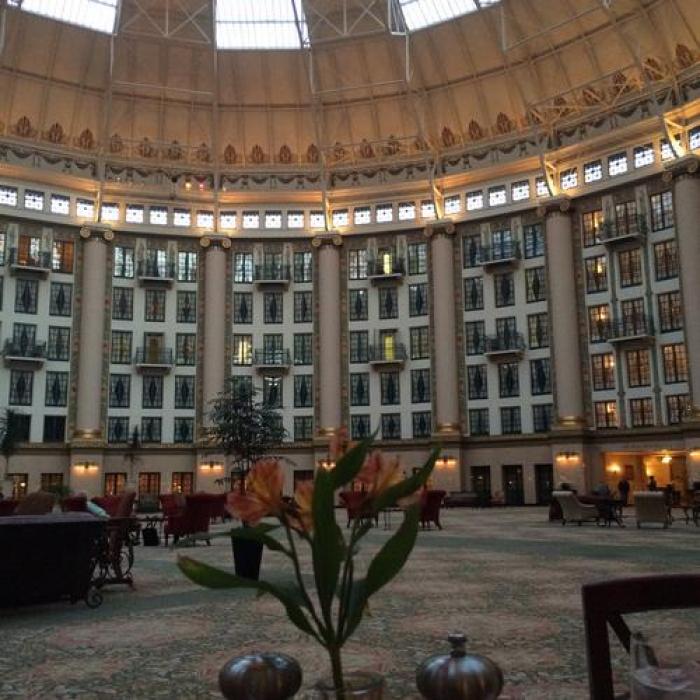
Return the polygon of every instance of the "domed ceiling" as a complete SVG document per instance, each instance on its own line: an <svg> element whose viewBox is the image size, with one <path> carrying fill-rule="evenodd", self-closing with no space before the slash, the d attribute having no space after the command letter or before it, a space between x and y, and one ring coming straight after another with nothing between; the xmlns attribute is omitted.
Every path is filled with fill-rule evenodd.
<svg viewBox="0 0 700 700"><path fill-rule="evenodd" d="M0 126L6 139L33 140L58 148L106 155L110 158L169 163L190 163L209 168L314 168L385 159L410 159L421 153L442 153L537 131L547 133L605 115L631 101L663 91L672 105L686 101L685 86L699 78L700 1L696 0L501 0L449 0L474 11L424 29L410 31L399 9L407 0L289 0L305 16L305 48L288 50L216 50L214 2L208 0L108 0L118 9L114 36L41 17L11 6L5 10L4 38L0 60Z"/></svg>

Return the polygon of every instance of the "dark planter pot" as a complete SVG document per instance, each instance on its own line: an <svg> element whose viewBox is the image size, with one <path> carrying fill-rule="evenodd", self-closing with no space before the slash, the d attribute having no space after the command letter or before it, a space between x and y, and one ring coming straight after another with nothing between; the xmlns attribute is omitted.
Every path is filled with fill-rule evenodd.
<svg viewBox="0 0 700 700"><path fill-rule="evenodd" d="M260 569L263 551L263 545L258 542L239 539L232 539L232 546L235 571L236 575L246 579L259 580Z"/></svg>

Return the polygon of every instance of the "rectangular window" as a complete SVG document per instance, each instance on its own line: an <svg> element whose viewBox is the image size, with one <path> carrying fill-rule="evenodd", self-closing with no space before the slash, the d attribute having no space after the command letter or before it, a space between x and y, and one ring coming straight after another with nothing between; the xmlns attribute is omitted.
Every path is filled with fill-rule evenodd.
<svg viewBox="0 0 700 700"><path fill-rule="evenodd" d="M647 321L644 311L644 301L642 298L621 301L622 323L622 333L629 336L643 334L649 332Z"/></svg>
<svg viewBox="0 0 700 700"><path fill-rule="evenodd" d="M617 407L617 403L614 401L603 401L594 403L595 423L597 428L618 428Z"/></svg>
<svg viewBox="0 0 700 700"><path fill-rule="evenodd" d="M626 287L635 286L642 283L641 249L636 248L631 250L620 251L618 255L620 274L620 287Z"/></svg>
<svg viewBox="0 0 700 700"><path fill-rule="evenodd" d="M112 203L108 202L103 204L101 208L101 220L104 222L115 222L119 220L120 216L120 208L118 203Z"/></svg>
<svg viewBox="0 0 700 700"><path fill-rule="evenodd" d="M396 440L401 439L401 425L400 414L396 413L390 414L381 414L381 436L383 440L392 439Z"/></svg>
<svg viewBox="0 0 700 700"><path fill-rule="evenodd" d="M111 334L111 341L110 362L113 364L131 364L132 358L132 331L119 331L113 330Z"/></svg>
<svg viewBox="0 0 700 700"><path fill-rule="evenodd" d="M654 425L654 415L653 406L651 398L638 398L636 399L631 399L629 403L630 407L630 419L632 427L646 427Z"/></svg>
<svg viewBox="0 0 700 700"><path fill-rule="evenodd" d="M46 373L45 396L45 406L58 407L63 407L67 406L68 392L68 386L69 372L54 372L50 371Z"/></svg>
<svg viewBox="0 0 700 700"><path fill-rule="evenodd" d="M176 299L176 319L178 323L196 323L196 291L178 291ZM236 295L234 293L234 301Z"/></svg>
<svg viewBox="0 0 700 700"><path fill-rule="evenodd" d="M486 408L481 408L479 409L470 409L468 414L469 418L469 431L471 436L486 436L490 434L489 417L489 410Z"/></svg>
<svg viewBox="0 0 700 700"><path fill-rule="evenodd" d="M475 233L474 235L464 236L462 240L463 262L463 267L468 268L478 267L481 263L482 254L481 236Z"/></svg>
<svg viewBox="0 0 700 700"><path fill-rule="evenodd" d="M693 150L697 150L700 146L700 128L696 127L689 131L689 137L688 137L690 149Z"/></svg>
<svg viewBox="0 0 700 700"><path fill-rule="evenodd" d="M540 404L532 406L533 424L533 432L538 433L545 433L551 431L553 408L551 404Z"/></svg>
<svg viewBox="0 0 700 700"><path fill-rule="evenodd" d="M283 403L282 390L282 378L275 376L263 376L263 402L270 408L282 408Z"/></svg>
<svg viewBox="0 0 700 700"><path fill-rule="evenodd" d="M432 426L432 416L430 411L423 411L419 412L413 412L412 417L413 439L428 438L431 436Z"/></svg>
<svg viewBox="0 0 700 700"><path fill-rule="evenodd" d="M539 198L550 197L550 190L546 179L543 175L535 178L536 192L536 196Z"/></svg>
<svg viewBox="0 0 700 700"><path fill-rule="evenodd" d="M4 231L0 229L0 265L4 265L6 256L6 236Z"/></svg>
<svg viewBox="0 0 700 700"><path fill-rule="evenodd" d="M429 369L415 369L411 371L411 399L412 403L427 403L431 401L431 381Z"/></svg>
<svg viewBox="0 0 700 700"><path fill-rule="evenodd" d="M139 496L147 495L158 496L160 493L161 476L160 472L139 472L138 491Z"/></svg>
<svg viewBox="0 0 700 700"><path fill-rule="evenodd" d="M175 376L175 394L174 407L177 409L194 409L195 405L195 378L192 374L185 376Z"/></svg>
<svg viewBox="0 0 700 700"><path fill-rule="evenodd" d="M313 380L312 375L294 375L294 408L307 408L313 406Z"/></svg>
<svg viewBox="0 0 700 700"><path fill-rule="evenodd" d="M43 269L48 267L48 262L47 257L42 250L42 242L41 237L25 235L20 235L16 261L20 266L38 267Z"/></svg>
<svg viewBox="0 0 700 700"><path fill-rule="evenodd" d="M197 253L192 251L178 251L178 281L185 282L195 282L197 277Z"/></svg>
<svg viewBox="0 0 700 700"><path fill-rule="evenodd" d="M536 314L528 315L528 344L531 349L544 348L549 347L549 338L548 317L547 313Z"/></svg>
<svg viewBox="0 0 700 700"><path fill-rule="evenodd" d="M354 280L367 279L367 250L350 250L348 253L349 279Z"/></svg>
<svg viewBox="0 0 700 700"><path fill-rule="evenodd" d="M596 257L585 258L586 288L586 293L596 293L606 291L608 287L607 268L607 259L605 255L594 256Z"/></svg>
<svg viewBox="0 0 700 700"><path fill-rule="evenodd" d="M348 305L349 303L348 313L350 321L364 321L368 320L368 291L365 289L350 289L348 293Z"/></svg>
<svg viewBox="0 0 700 700"><path fill-rule="evenodd" d="M127 442L129 438L129 417L108 417L108 423L107 438L109 443L116 443ZM109 474L105 474L106 483L109 476ZM126 482L126 474L125 477Z"/></svg>
<svg viewBox="0 0 700 700"><path fill-rule="evenodd" d="M253 294L250 292L234 292L233 296L234 318L234 323L239 324L253 324Z"/></svg>
<svg viewBox="0 0 700 700"><path fill-rule="evenodd" d="M544 256L545 250L545 242L542 224L538 224L528 225L523 227L525 247L525 258L531 258Z"/></svg>
<svg viewBox="0 0 700 700"><path fill-rule="evenodd" d="M584 173L584 181L586 184L602 180L603 176L603 169L601 160L597 160L585 164L583 169Z"/></svg>
<svg viewBox="0 0 700 700"><path fill-rule="evenodd" d="M194 476L192 472L173 472L171 482L171 492L175 494L179 493L188 495L193 493L194 481Z"/></svg>
<svg viewBox="0 0 700 700"><path fill-rule="evenodd" d="M313 362L313 334L309 333L303 333L301 334L294 334L294 364L298 366L301 365L311 365Z"/></svg>
<svg viewBox="0 0 700 700"><path fill-rule="evenodd" d="M177 444L183 444L192 443L194 440L194 419L190 418L176 417L174 421L173 442Z"/></svg>
<svg viewBox="0 0 700 700"><path fill-rule="evenodd" d="M600 353L591 356L593 389L598 391L615 389L616 384L615 379L615 362L613 353Z"/></svg>
<svg viewBox="0 0 700 700"><path fill-rule="evenodd" d="M560 186L562 190L567 190L575 188L578 186L578 173L576 168L572 168L564 171L560 174Z"/></svg>
<svg viewBox="0 0 700 700"><path fill-rule="evenodd" d="M140 224L144 222L144 207L139 205L127 205L126 209L125 220L127 223Z"/></svg>
<svg viewBox="0 0 700 700"><path fill-rule="evenodd" d="M471 192L467 192L466 197L466 202L467 210L470 211L482 209L484 206L484 197L482 191L475 191Z"/></svg>
<svg viewBox="0 0 700 700"><path fill-rule="evenodd" d="M253 279L253 257L252 253L236 253L234 257L234 283L252 283Z"/></svg>
<svg viewBox="0 0 700 700"><path fill-rule="evenodd" d="M409 275L425 274L427 271L427 245L424 243L416 243L408 245L408 271Z"/></svg>
<svg viewBox="0 0 700 700"><path fill-rule="evenodd" d="M655 159L654 149L652 144L646 144L634 148L634 168L641 168L653 164Z"/></svg>
<svg viewBox="0 0 700 700"><path fill-rule="evenodd" d="M398 217L399 221L414 220L416 217L416 208L414 202L400 202L398 206Z"/></svg>
<svg viewBox="0 0 700 700"><path fill-rule="evenodd" d="M130 385L131 377L127 374L110 374L109 381L109 408L129 408L130 402Z"/></svg>
<svg viewBox="0 0 700 700"><path fill-rule="evenodd" d="M379 311L378 315L380 319L397 319L399 314L398 301L398 291L396 287L380 287L378 290L378 295Z"/></svg>
<svg viewBox="0 0 700 700"><path fill-rule="evenodd" d="M63 473L42 473L40 477L40 487L42 491L51 491L59 489L63 486Z"/></svg>
<svg viewBox="0 0 700 700"><path fill-rule="evenodd" d="M309 441L313 439L313 416L294 416L294 442Z"/></svg>
<svg viewBox="0 0 700 700"><path fill-rule="evenodd" d="M460 212L462 207L461 201L461 197L458 193L457 195L452 195L444 198L444 214L456 214Z"/></svg>
<svg viewBox="0 0 700 700"><path fill-rule="evenodd" d="M495 186L488 188L488 192L489 206L491 207L498 206L506 204L507 200L506 190L505 186Z"/></svg>
<svg viewBox="0 0 700 700"><path fill-rule="evenodd" d="M610 334L610 312L607 303L602 305L592 306L588 307L589 333L589 339L591 343L605 342Z"/></svg>
<svg viewBox="0 0 700 700"><path fill-rule="evenodd" d="M336 210L332 212L332 221L333 227L343 227L349 225L349 213L347 209L343 209L341 210Z"/></svg>
<svg viewBox="0 0 700 700"><path fill-rule="evenodd" d="M73 272L74 260L74 241L55 240L52 245L52 271L60 273L69 274Z"/></svg>
<svg viewBox="0 0 700 700"><path fill-rule="evenodd" d="M615 205L615 215L614 228L617 236L638 233L638 222L636 201L630 199L630 201L619 203Z"/></svg>
<svg viewBox="0 0 700 700"><path fill-rule="evenodd" d="M667 420L669 424L677 424L682 422L684 416L690 405L689 395L685 394L681 394L679 395L670 395L666 397Z"/></svg>
<svg viewBox="0 0 700 700"><path fill-rule="evenodd" d="M484 321L466 322L465 325L466 353L468 355L476 355L484 353L485 335L485 328Z"/></svg>
<svg viewBox="0 0 700 700"><path fill-rule="evenodd" d="M350 373L350 406L368 406L370 403L370 386L369 373Z"/></svg>
<svg viewBox="0 0 700 700"><path fill-rule="evenodd" d="M501 430L502 434L519 434L522 432L521 425L521 412L520 407L504 407L500 409L501 419Z"/></svg>
<svg viewBox="0 0 700 700"><path fill-rule="evenodd" d="M530 198L530 185L528 180L524 180L516 182L511 185L511 197L512 201L522 201L526 200Z"/></svg>
<svg viewBox="0 0 700 700"><path fill-rule="evenodd" d="M662 350L664 366L664 377L666 383L673 383L684 382L688 380L688 375L686 351L685 345L680 343L661 346Z"/></svg>
<svg viewBox="0 0 700 700"><path fill-rule="evenodd" d="M65 416L45 416L44 419L43 442L65 442L66 417Z"/></svg>
<svg viewBox="0 0 700 700"><path fill-rule="evenodd" d="M678 277L679 273L677 247L675 239L670 239L654 245L654 251L656 280L659 281Z"/></svg>
<svg viewBox="0 0 700 700"><path fill-rule="evenodd" d="M552 393L551 382L551 367L549 358L530 360L531 395L541 395Z"/></svg>
<svg viewBox="0 0 700 700"><path fill-rule="evenodd" d="M423 316L428 314L428 300L427 302L428 287L427 283L422 283L418 284L413 284L409 285L409 316Z"/></svg>
<svg viewBox="0 0 700 700"><path fill-rule="evenodd" d="M143 443L160 443L162 438L162 419L159 417L142 417L141 424L141 439Z"/></svg>
<svg viewBox="0 0 700 700"><path fill-rule="evenodd" d="M48 333L48 340L47 359L59 361L68 361L70 358L70 328L66 327L58 327L50 326Z"/></svg>
<svg viewBox="0 0 700 700"><path fill-rule="evenodd" d="M410 328L410 341L411 359L415 360L422 359L428 359L430 356L430 348L429 327L425 326L426 327L416 327Z"/></svg>
<svg viewBox="0 0 700 700"><path fill-rule="evenodd" d="M351 331L349 335L350 345L350 363L367 363L369 359L369 352L368 331Z"/></svg>
<svg viewBox="0 0 700 700"><path fill-rule="evenodd" d="M464 279L464 310L468 311L483 310L484 306L483 291L483 277L471 277Z"/></svg>
<svg viewBox="0 0 700 700"><path fill-rule="evenodd" d="M500 307L510 306L515 304L515 295L514 276L512 272L493 275L494 286L495 306Z"/></svg>
<svg viewBox="0 0 700 700"><path fill-rule="evenodd" d="M93 219L95 210L94 207L94 202L90 200L78 198L76 201L76 216L80 218Z"/></svg>
<svg viewBox="0 0 700 700"><path fill-rule="evenodd" d="M498 364L499 388L499 395L501 398L516 397L520 395L519 386L519 366L517 362L504 362Z"/></svg>
<svg viewBox="0 0 700 700"><path fill-rule="evenodd" d="M350 417L351 421L351 438L354 440L362 440L370 435L370 420L369 415L353 415Z"/></svg>
<svg viewBox="0 0 700 700"><path fill-rule="evenodd" d="M357 225L362 225L371 223L371 207L356 207L353 212L354 224Z"/></svg>
<svg viewBox="0 0 700 700"><path fill-rule="evenodd" d="M628 161L627 154L623 152L609 156L608 159L608 172L610 176L617 176L626 173L628 170Z"/></svg>
<svg viewBox="0 0 700 700"><path fill-rule="evenodd" d="M600 243L600 231L603 221L603 210L596 210L582 214L582 225L583 243L584 247L590 247Z"/></svg>
<svg viewBox="0 0 700 700"><path fill-rule="evenodd" d="M181 366L194 366L196 363L196 334L178 333L176 336L176 365Z"/></svg>
<svg viewBox="0 0 700 700"><path fill-rule="evenodd" d="M134 278L134 249L130 247L118 246L114 246L114 259L113 276L116 278Z"/></svg>
<svg viewBox="0 0 700 700"><path fill-rule="evenodd" d="M283 321L283 297L281 292L265 292L263 296L264 316L264 323L269 324L281 324Z"/></svg>
<svg viewBox="0 0 700 700"><path fill-rule="evenodd" d="M672 191L669 190L650 196L651 222L651 227L653 231L657 231L673 227L674 223L674 211Z"/></svg>
<svg viewBox="0 0 700 700"><path fill-rule="evenodd" d="M650 360L648 350L630 350L626 352L627 369L628 383L629 387L636 387L649 386L651 382L650 371Z"/></svg>
<svg viewBox="0 0 700 700"><path fill-rule="evenodd" d="M683 317L679 290L658 295L658 309L660 330L662 333L680 330L683 328Z"/></svg>
<svg viewBox="0 0 700 700"><path fill-rule="evenodd" d="M529 303L534 302L545 301L547 297L547 287L544 267L526 268L526 301Z"/></svg>
<svg viewBox="0 0 700 700"><path fill-rule="evenodd" d="M179 227L189 227L191 224L191 212L188 210L179 208L175 208L173 212L173 225Z"/></svg>
<svg viewBox="0 0 700 700"><path fill-rule="evenodd" d="M312 229L324 228L326 221L326 217L324 211L311 211L309 214L309 224Z"/></svg>
<svg viewBox="0 0 700 700"><path fill-rule="evenodd" d="M17 188L8 186L0 186L0 205L13 207L17 206L18 196L18 192Z"/></svg>
<svg viewBox="0 0 700 700"><path fill-rule="evenodd" d="M312 300L312 291L304 291L302 292L294 292L294 323L308 323L312 322L312 315L313 311Z"/></svg>
<svg viewBox="0 0 700 700"><path fill-rule="evenodd" d="M488 399L488 378L487 365L481 365L472 365L468 366L468 398L471 400Z"/></svg>
<svg viewBox="0 0 700 700"><path fill-rule="evenodd" d="M375 209L375 215L377 223L387 223L393 221L393 206L390 204L384 204L382 205L377 205Z"/></svg>
<svg viewBox="0 0 700 700"><path fill-rule="evenodd" d="M165 318L166 290L146 289L145 295L144 320L148 322L164 322Z"/></svg>
<svg viewBox="0 0 700 700"><path fill-rule="evenodd" d="M34 190L25 190L24 199L24 208L33 210L42 211L44 207L44 193Z"/></svg>
<svg viewBox="0 0 700 700"><path fill-rule="evenodd" d="M38 280L34 280L17 278L15 285L15 313L37 314L38 290Z"/></svg>
<svg viewBox="0 0 700 700"><path fill-rule="evenodd" d="M240 401L247 400L252 396L253 390L252 377L248 376L234 375L232 381L233 395Z"/></svg>
<svg viewBox="0 0 700 700"><path fill-rule="evenodd" d="M294 282L299 283L307 283L312 281L313 269L313 256L311 252L294 252Z"/></svg>
<svg viewBox="0 0 700 700"><path fill-rule="evenodd" d="M421 217L424 219L435 219L435 206L432 200L423 200L421 203Z"/></svg>
<svg viewBox="0 0 700 700"><path fill-rule="evenodd" d="M142 408L147 409L161 409L163 406L163 377L160 375L153 375L143 374Z"/></svg>
<svg viewBox="0 0 700 700"><path fill-rule="evenodd" d="M282 215L281 211L266 211L264 217L264 225L266 229L281 229L282 225Z"/></svg>
<svg viewBox="0 0 700 700"><path fill-rule="evenodd" d="M114 286L112 292L112 320L133 320L133 289L125 287Z"/></svg>

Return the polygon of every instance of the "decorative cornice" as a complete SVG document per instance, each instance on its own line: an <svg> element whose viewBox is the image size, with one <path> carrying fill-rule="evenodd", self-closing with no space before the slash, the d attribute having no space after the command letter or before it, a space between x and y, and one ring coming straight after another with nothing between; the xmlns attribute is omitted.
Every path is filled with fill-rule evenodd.
<svg viewBox="0 0 700 700"><path fill-rule="evenodd" d="M561 195L545 201L539 202L537 208L537 216L544 217L555 214L559 215L567 213L571 207L571 198L565 195Z"/></svg>
<svg viewBox="0 0 700 700"><path fill-rule="evenodd" d="M427 238L430 238L434 236L451 236L455 234L456 230L455 223L451 220L447 219L441 219L427 224L423 231L423 235Z"/></svg>
<svg viewBox="0 0 700 700"><path fill-rule="evenodd" d="M684 177L697 177L700 173L700 157L694 154L690 154L677 159L675 159L667 163L664 168L663 178L664 182L669 183L676 179Z"/></svg>
<svg viewBox="0 0 700 700"><path fill-rule="evenodd" d="M325 245L328 245L336 247L341 247L343 243L342 236L336 232L329 231L329 232L319 234L313 237L311 241L312 246L316 248L320 248Z"/></svg>

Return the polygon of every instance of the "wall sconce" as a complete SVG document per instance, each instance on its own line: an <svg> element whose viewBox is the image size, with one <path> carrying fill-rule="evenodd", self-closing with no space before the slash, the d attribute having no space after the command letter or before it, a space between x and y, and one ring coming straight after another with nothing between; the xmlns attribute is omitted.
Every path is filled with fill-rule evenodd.
<svg viewBox="0 0 700 700"><path fill-rule="evenodd" d="M213 461L205 463L200 464L200 470L208 472L221 471L223 470L223 466L221 463Z"/></svg>
<svg viewBox="0 0 700 700"><path fill-rule="evenodd" d="M319 468L323 469L328 471L334 469L336 465L335 461L328 459L321 459L318 463Z"/></svg>
<svg viewBox="0 0 700 700"><path fill-rule="evenodd" d="M667 454L660 457L660 460L662 464L670 464L672 461L672 456Z"/></svg>
<svg viewBox="0 0 700 700"><path fill-rule="evenodd" d="M607 470L612 473L616 474L620 473L621 469L619 464L615 463L608 465Z"/></svg>
<svg viewBox="0 0 700 700"><path fill-rule="evenodd" d="M441 469L453 469L457 466L457 461L454 457L448 456L443 456L436 461L436 466Z"/></svg>
<svg viewBox="0 0 700 700"><path fill-rule="evenodd" d="M556 455L556 459L557 463L574 463L579 461L579 452L562 451Z"/></svg>
<svg viewBox="0 0 700 700"><path fill-rule="evenodd" d="M96 464L86 461L74 464L74 470L84 473L97 471L100 467Z"/></svg>
<svg viewBox="0 0 700 700"><path fill-rule="evenodd" d="M694 460L700 460L700 448L695 447L690 450L688 454L689 457Z"/></svg>

